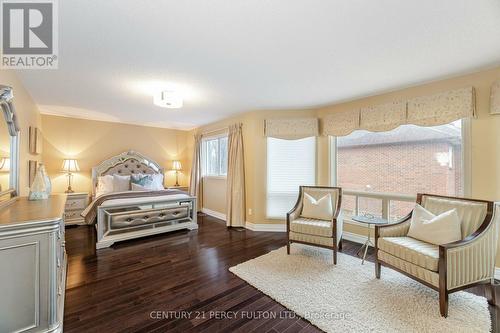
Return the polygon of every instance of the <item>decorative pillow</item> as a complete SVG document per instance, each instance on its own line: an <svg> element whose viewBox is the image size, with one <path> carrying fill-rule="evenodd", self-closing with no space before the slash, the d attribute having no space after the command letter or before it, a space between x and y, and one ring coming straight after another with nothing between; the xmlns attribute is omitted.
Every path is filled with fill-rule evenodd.
<svg viewBox="0 0 500 333"><path fill-rule="evenodd" d="M302 217L324 220L330 220L333 218L333 214L331 194L329 193L318 200L314 199L310 194L304 193L302 213L301 214Z"/></svg>
<svg viewBox="0 0 500 333"><path fill-rule="evenodd" d="M120 192L129 191L130 189L130 185L131 177L128 175L124 176L116 174L113 174L113 191L116 192Z"/></svg>
<svg viewBox="0 0 500 333"><path fill-rule="evenodd" d="M141 186L146 190L153 190L155 186L155 181L154 183L153 175L139 174L133 174L131 177L131 181L132 185L136 184Z"/></svg>
<svg viewBox="0 0 500 333"><path fill-rule="evenodd" d="M407 236L433 244L438 245L446 244L456 241L461 240L461 223L456 209L449 210L437 216L427 210L423 207L417 204L413 211L409 230Z"/></svg>
<svg viewBox="0 0 500 333"><path fill-rule="evenodd" d="M98 197L104 194L111 193L114 191L114 183L113 181L114 179L112 175L105 175L107 176L102 176L98 177L98 179L96 189L96 197Z"/></svg>

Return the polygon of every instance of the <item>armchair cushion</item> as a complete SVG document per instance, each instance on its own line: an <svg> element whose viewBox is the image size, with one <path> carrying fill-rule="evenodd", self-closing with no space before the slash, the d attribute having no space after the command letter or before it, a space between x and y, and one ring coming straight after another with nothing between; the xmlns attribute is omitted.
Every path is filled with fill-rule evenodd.
<svg viewBox="0 0 500 333"><path fill-rule="evenodd" d="M426 242L437 245L450 243L461 240L461 227L456 208L438 215L437 216L427 210L421 206L417 204L414 209L412 215L410 227L407 236Z"/></svg>
<svg viewBox="0 0 500 333"><path fill-rule="evenodd" d="M314 219L302 217L300 217L290 222L290 230L297 233L312 235L326 237L332 237L333 235L332 222L325 220Z"/></svg>
<svg viewBox="0 0 500 333"><path fill-rule="evenodd" d="M317 219L324 220L331 220L333 216L333 211L331 197L330 192L319 199L316 199L310 195L304 192L303 202L303 206L301 216L305 218Z"/></svg>
<svg viewBox="0 0 500 333"><path fill-rule="evenodd" d="M436 272L438 271L439 255L439 246L425 242L409 237L383 237L378 239L378 246L379 250L423 268Z"/></svg>

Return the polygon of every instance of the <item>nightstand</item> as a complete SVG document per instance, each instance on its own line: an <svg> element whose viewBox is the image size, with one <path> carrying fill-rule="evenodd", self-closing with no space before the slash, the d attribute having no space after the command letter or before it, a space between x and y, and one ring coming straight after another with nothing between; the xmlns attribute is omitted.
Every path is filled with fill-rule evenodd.
<svg viewBox="0 0 500 333"><path fill-rule="evenodd" d="M65 206L65 210L64 214L65 220L65 225L69 225L82 224L84 223L84 219L80 215L84 209L88 206L89 202L89 194L86 192L76 192L72 193L67 193L67 198Z"/></svg>
<svg viewBox="0 0 500 333"><path fill-rule="evenodd" d="M182 191L187 192L189 192L189 187L187 186L168 186L167 189L173 189Z"/></svg>

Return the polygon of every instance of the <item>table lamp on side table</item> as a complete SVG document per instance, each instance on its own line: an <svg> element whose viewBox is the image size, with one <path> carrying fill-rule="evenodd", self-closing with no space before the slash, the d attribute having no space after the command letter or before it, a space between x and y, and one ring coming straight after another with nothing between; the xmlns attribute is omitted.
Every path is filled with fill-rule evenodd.
<svg viewBox="0 0 500 333"><path fill-rule="evenodd" d="M172 170L175 171L176 179L176 181L175 186L178 187L180 186L178 182L178 177L179 171L183 170L182 169L182 166L180 161L176 160L175 159L172 163Z"/></svg>
<svg viewBox="0 0 500 333"><path fill-rule="evenodd" d="M77 160L75 159L65 159L63 160L62 171L66 173L67 173L68 179L68 187L65 193L74 193L74 192L71 187L71 179L73 175L74 172L76 172L80 171Z"/></svg>

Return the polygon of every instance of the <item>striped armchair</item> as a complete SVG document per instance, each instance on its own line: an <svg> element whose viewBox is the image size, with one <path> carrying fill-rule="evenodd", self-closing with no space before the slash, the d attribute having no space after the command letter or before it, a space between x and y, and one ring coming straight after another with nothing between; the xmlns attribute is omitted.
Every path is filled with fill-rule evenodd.
<svg viewBox="0 0 500 333"><path fill-rule="evenodd" d="M338 187L306 186L300 186L298 199L293 209L287 213L287 234L288 238L287 245L287 253L290 254L290 247L292 243L299 243L326 248L333 250L333 261L335 265L337 261L337 251L342 251L342 238L343 222L340 214L341 210L342 189ZM331 194L333 214L329 220L312 219L301 216L303 205L304 192L308 194L314 198L318 199L326 195Z"/></svg>
<svg viewBox="0 0 500 333"><path fill-rule="evenodd" d="M496 222L500 217L500 210L498 206L494 215L494 202L426 194L418 194L417 202L429 211L437 215L452 209L456 207L461 223L462 240L442 245L433 245L407 236L411 219L411 214L395 224L376 226L375 231L375 242L376 252L375 271L376 277L380 278L381 266L389 267L406 275L439 292L440 312L443 317L447 317L448 311L448 294L479 284L487 284L488 302L495 305L495 295L492 283L494 278L495 258L497 250L498 227Z"/></svg>

